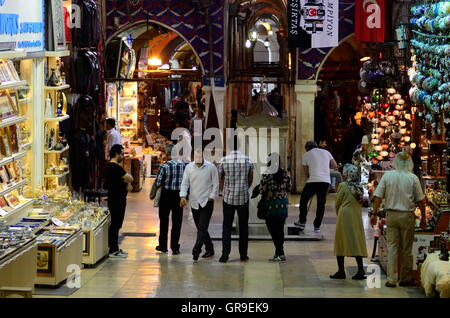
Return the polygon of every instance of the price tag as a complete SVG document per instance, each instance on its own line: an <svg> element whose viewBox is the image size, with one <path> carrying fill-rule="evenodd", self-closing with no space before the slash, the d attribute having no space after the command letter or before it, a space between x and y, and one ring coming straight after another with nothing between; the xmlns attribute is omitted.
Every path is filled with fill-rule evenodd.
<svg viewBox="0 0 450 318"><path fill-rule="evenodd" d="M53 223L57 226L61 227L64 226L64 223L58 219L54 217L51 218L51 219Z"/></svg>

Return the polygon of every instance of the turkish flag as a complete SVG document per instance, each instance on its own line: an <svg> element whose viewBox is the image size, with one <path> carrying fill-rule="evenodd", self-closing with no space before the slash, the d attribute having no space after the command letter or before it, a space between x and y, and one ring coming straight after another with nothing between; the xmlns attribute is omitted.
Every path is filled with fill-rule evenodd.
<svg viewBox="0 0 450 318"><path fill-rule="evenodd" d="M356 0L355 15L355 36L359 41L366 42L385 42L388 38L389 23L387 18L388 16L387 12L388 10L386 0Z"/></svg>

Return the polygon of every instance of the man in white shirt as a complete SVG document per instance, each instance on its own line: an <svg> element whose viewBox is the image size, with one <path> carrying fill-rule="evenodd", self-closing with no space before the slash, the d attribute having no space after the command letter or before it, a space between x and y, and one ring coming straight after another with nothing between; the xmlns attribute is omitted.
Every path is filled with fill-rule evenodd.
<svg viewBox="0 0 450 318"><path fill-rule="evenodd" d="M308 178L307 182L302 192L300 202L300 212L299 221L293 223L303 231L306 225L308 209L308 203L313 196L317 194L317 206L316 217L314 221L314 232L319 233L325 209L327 192L331 182L330 175L330 168L337 171L337 165L331 153L324 149L320 149L315 141L308 141L305 146L306 153L304 155L302 159L302 163L305 173Z"/></svg>
<svg viewBox="0 0 450 318"><path fill-rule="evenodd" d="M399 286L416 286L411 278L412 260L413 262L412 249L415 227L415 215L416 203L419 207L421 212L421 221L420 225L423 231L426 227L425 206L425 199L420 182L417 176L411 172L413 169L413 163L409 154L405 152L401 152L395 157L394 164L396 170L387 172L383 176L375 191L374 196L373 210L371 223L374 227L377 223L378 211L384 198L384 210L387 211L386 216L388 253L387 272L388 280L385 286L390 287L396 287L399 280ZM398 276L398 261L400 259L400 272Z"/></svg>
<svg viewBox="0 0 450 318"><path fill-rule="evenodd" d="M115 129L116 123L115 119L113 118L109 118L106 120L107 136L107 148L105 153L109 158L109 154L111 149L113 145L117 144L121 145L122 144L120 132Z"/></svg>
<svg viewBox="0 0 450 318"><path fill-rule="evenodd" d="M217 168L211 162L205 161L200 150L194 151L194 162L189 163L184 172L180 192L180 206L183 207L187 205L187 196L189 190L189 202L194 220L198 231L195 245L192 252L194 261L197 261L201 252L203 244L205 244L206 252L201 258L213 257L214 253L214 247L208 231L209 224L214 208L214 199L218 197L219 191L219 181Z"/></svg>

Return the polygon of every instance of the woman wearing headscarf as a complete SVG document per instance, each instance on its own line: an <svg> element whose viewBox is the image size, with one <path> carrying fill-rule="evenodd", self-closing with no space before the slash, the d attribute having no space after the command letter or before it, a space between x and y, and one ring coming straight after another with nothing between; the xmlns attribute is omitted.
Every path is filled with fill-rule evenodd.
<svg viewBox="0 0 450 318"><path fill-rule="evenodd" d="M343 169L343 177L345 181L340 184L335 204L337 216L334 251L337 258L338 270L339 271L329 277L333 279L345 279L346 275L344 265L344 257L355 257L358 267L358 272L351 278L357 280L362 280L366 278L363 263L363 257L367 257L367 252L365 236L362 218L363 187L359 183L359 171L357 167L350 164L346 164Z"/></svg>

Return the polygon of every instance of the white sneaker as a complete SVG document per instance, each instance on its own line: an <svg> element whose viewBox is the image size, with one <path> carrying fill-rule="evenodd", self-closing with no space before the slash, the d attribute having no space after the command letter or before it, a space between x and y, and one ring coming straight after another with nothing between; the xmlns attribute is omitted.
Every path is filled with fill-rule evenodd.
<svg viewBox="0 0 450 318"><path fill-rule="evenodd" d="M320 228L314 228L314 232L316 233L320 233Z"/></svg>
<svg viewBox="0 0 450 318"><path fill-rule="evenodd" d="M109 254L109 257L114 258L127 258L128 256L129 255L125 253L121 250L119 250L117 251Z"/></svg>

